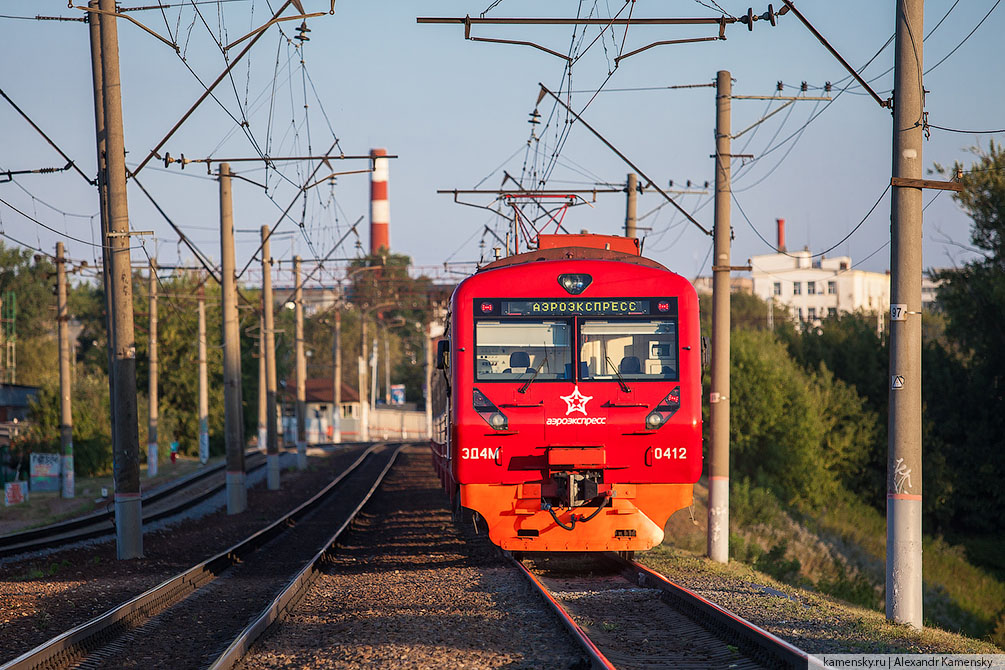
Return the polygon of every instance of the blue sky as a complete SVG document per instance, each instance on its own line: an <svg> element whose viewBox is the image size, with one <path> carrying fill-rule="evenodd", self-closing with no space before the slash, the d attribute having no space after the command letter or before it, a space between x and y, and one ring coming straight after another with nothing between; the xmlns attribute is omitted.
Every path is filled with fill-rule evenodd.
<svg viewBox="0 0 1005 670"><path fill-rule="evenodd" d="M379 146L400 157L390 164L391 247L425 266L478 259L483 228L502 223L493 213L456 205L435 189L500 187L504 169L516 177L547 164L564 116L528 144L539 81L556 90L564 83L564 61L532 48L465 41L461 25L417 25L416 16L478 16L492 2L339 0L336 14L310 19L310 41L297 50L290 39L299 20L268 31L216 92L164 147L172 155L192 158L319 154L334 141L345 154L364 154ZM654 48L613 65L613 55L659 40L715 34L706 27L634 27L606 33L585 51L600 29L588 31L572 73L572 91L653 87L657 90L573 94L573 105L591 124L663 187L713 179L714 88L668 90L667 86L713 82L717 69L731 71L736 95L772 95L779 80L793 96L805 80L813 96L830 80L836 93L848 83L844 70L790 13L773 28L765 22L727 27L727 40ZM749 166L734 165L733 262L770 251L750 226L773 242L776 218L786 218L788 247L822 251L844 238L874 205L890 180L892 116L855 86L827 104L798 101L734 143L734 150L757 157ZM181 46L184 62L171 48L128 22L119 25L127 163L135 167L204 89L225 67L217 41L234 41L272 14L265 0L244 0L196 5L178 0L164 11L134 11L131 16ZM90 61L86 26L82 23L22 20L10 16L82 16L59 1L0 0L0 56L5 64L0 86L88 175L95 173ZM926 70L964 43L925 77L929 123L959 129L1005 129L1005 102L998 74L1005 49L998 37L1005 29L1005 9L997 7L967 40L996 0L926 2L926 34L953 8L925 43ZM97 201L93 188L73 172L20 176L0 186L2 233L49 252L63 238L73 259L96 259ZM276 257L324 255L361 215L361 244L368 246L368 175L347 175L312 189L306 207L298 202L272 242ZM183 170L152 160L138 177L174 221L213 259L219 259L217 185L197 163ZM894 2L801 0L799 8L855 68L865 65L894 32ZM239 266L256 252L258 227L275 224L312 167L291 164L267 176L268 192L247 181L235 185ZM580 125L573 125L549 175L547 189L584 188L595 182L623 182L629 168ZM639 224L648 228L645 253L687 276L707 274L710 239L665 206ZM925 211L924 266L942 267L966 261L969 221L946 192ZM0 171L62 166L62 160L4 101L0 100ZM156 233L133 252L137 264L155 253L163 264L192 259L142 193L132 185L129 196L132 227ZM850 255L864 269L883 271L889 267L889 194L856 233L829 255ZM487 16L589 16L610 17L622 9L622 0L533 2L502 0ZM568 229L616 234L624 223L624 196L613 193L565 214ZM924 146L924 165L973 160L966 148L1002 136L934 131ZM570 50L572 27L475 27L474 35L534 41L560 52ZM711 2L636 0L621 16L719 17ZM892 43L863 72L884 98L892 86ZM733 107L733 132L746 128L779 103L737 100ZM678 201L708 228L713 224L708 196L685 195ZM248 162L232 168L252 181L266 185L266 171ZM661 205L660 195L648 192L639 199L640 216ZM734 15L746 13L748 3L720 0L721 8ZM325 0L303 0L308 11L327 11ZM335 257L357 254L352 235ZM366 165L348 161L334 169L359 169ZM552 107L545 101L539 109L546 119Z"/></svg>

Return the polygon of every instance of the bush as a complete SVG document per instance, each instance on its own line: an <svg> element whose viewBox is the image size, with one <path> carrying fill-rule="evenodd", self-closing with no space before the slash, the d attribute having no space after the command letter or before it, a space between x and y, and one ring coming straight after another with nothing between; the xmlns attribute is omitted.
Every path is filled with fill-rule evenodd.
<svg viewBox="0 0 1005 670"><path fill-rule="evenodd" d="M751 486L769 489L782 505L794 504L815 510L840 494L842 483L854 488L868 479L870 459L880 433L879 420L853 388L838 379L823 365L812 375L800 367L790 356L786 348L771 332L735 331L733 335L731 352L730 447L732 477L748 478Z"/></svg>
<svg viewBox="0 0 1005 670"><path fill-rule="evenodd" d="M780 503L771 491L762 487L754 486L748 478L734 479L731 484L730 497L730 522L738 527L745 527L760 524L772 526L780 519L783 513Z"/></svg>
<svg viewBox="0 0 1005 670"><path fill-rule="evenodd" d="M74 457L74 471L77 476L87 476L106 473L112 468L112 456L107 379L102 376L79 371L74 383L72 410ZM17 446L24 455L25 467L27 469L27 454L33 452L60 452L60 418L58 386L47 385L40 388L38 398L30 404L30 425L23 440Z"/></svg>
<svg viewBox="0 0 1005 670"><path fill-rule="evenodd" d="M882 597L873 584L860 572L850 576L846 567L838 565L839 572L834 578L817 581L816 589L821 592L860 606L873 609L882 609Z"/></svg>
<svg viewBox="0 0 1005 670"><path fill-rule="evenodd" d="M111 471L113 456L113 451L111 438L107 436L96 436L74 441L74 471L79 476L90 476L106 474Z"/></svg>
<svg viewBox="0 0 1005 670"><path fill-rule="evenodd" d="M786 503L802 500L814 506L823 501L834 483L826 471L821 451L824 428L818 413L817 399L812 395L809 377L791 360L784 348L770 333L737 331L733 333L731 352L730 445L731 474L748 478L753 485L769 488Z"/></svg>
<svg viewBox="0 0 1005 670"><path fill-rule="evenodd" d="M802 567L801 563L797 558L789 559L785 558L788 548L788 541L781 541L773 546L769 551L758 558L754 563L755 569L765 573L780 581L793 583L797 581Z"/></svg>
<svg viewBox="0 0 1005 670"><path fill-rule="evenodd" d="M729 543L729 555L731 560L738 561L749 564L754 564L764 553L763 547L757 542L753 540L748 540L742 535L731 533Z"/></svg>

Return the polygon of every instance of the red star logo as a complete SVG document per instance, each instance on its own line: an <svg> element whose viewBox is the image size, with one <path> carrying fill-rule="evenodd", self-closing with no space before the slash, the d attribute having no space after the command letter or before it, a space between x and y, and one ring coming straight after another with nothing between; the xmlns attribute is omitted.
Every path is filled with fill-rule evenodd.
<svg viewBox="0 0 1005 670"><path fill-rule="evenodd" d="M567 396L561 396L559 397L567 403L567 411L566 416L574 412L580 412L585 415L587 414L586 409L586 403L594 397L582 395L579 391L577 385L574 389L573 393Z"/></svg>

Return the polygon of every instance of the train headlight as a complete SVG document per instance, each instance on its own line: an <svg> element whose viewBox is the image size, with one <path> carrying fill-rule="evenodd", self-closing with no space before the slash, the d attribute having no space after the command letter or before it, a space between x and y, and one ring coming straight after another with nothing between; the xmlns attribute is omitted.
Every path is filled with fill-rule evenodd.
<svg viewBox="0 0 1005 670"><path fill-rule="evenodd" d="M473 388L473 408L488 425L495 430L508 430L508 419L483 392L477 388Z"/></svg>
<svg viewBox="0 0 1005 670"><path fill-rule="evenodd" d="M650 430L656 430L662 427L680 408L680 387L677 386L646 416L645 423L646 428Z"/></svg>
<svg viewBox="0 0 1005 670"><path fill-rule="evenodd" d="M582 293L592 282L592 277L587 274L563 274L558 276L558 282L569 294L578 295Z"/></svg>

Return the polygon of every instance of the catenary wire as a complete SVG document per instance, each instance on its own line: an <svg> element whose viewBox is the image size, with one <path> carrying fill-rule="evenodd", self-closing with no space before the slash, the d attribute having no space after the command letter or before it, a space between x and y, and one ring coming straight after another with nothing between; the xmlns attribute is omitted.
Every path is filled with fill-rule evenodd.
<svg viewBox="0 0 1005 670"><path fill-rule="evenodd" d="M823 251L809 256L809 258L821 257L838 247L846 241L859 230L872 214L889 191L891 187L888 183L886 188L865 215L853 229L836 243ZM732 199L746 222L753 231L766 245L777 253L794 258L798 257L783 250L778 249L764 238L746 215L735 194L731 194Z"/></svg>
<svg viewBox="0 0 1005 670"><path fill-rule="evenodd" d="M90 241L67 234L69 233L62 232L40 221L2 198L0 198L1 203L39 226L63 238L87 245L90 247L103 248L108 250L119 251L124 250L114 248L110 246L104 246L100 244L96 244ZM134 249L138 247L132 246L127 249Z"/></svg>
<svg viewBox="0 0 1005 670"><path fill-rule="evenodd" d="M926 75L939 66L955 53L959 48L963 46L969 39L980 27L999 5L1002 0L997 0L984 17L978 23L962 41L940 60L923 72Z"/></svg>

